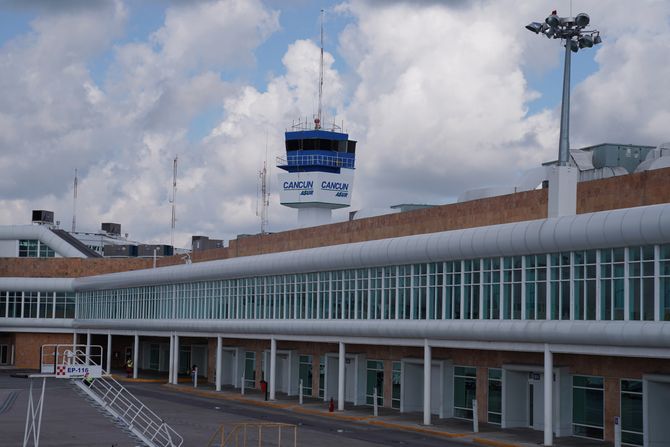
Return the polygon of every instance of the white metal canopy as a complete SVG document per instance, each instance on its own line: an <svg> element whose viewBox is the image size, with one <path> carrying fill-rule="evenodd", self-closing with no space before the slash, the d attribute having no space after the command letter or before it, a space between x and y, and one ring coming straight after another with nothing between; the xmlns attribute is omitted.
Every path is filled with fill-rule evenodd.
<svg viewBox="0 0 670 447"><path fill-rule="evenodd" d="M334 270L500 256L510 256L615 247L666 243L670 242L670 204L655 205L496 225L314 248L174 266L85 277L74 279L74 290L88 290L197 281Z"/></svg>

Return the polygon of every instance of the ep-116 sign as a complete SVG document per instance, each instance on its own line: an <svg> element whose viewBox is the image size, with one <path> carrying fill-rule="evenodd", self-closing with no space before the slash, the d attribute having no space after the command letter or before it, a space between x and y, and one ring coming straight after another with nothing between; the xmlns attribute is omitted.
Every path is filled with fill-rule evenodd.
<svg viewBox="0 0 670 447"><path fill-rule="evenodd" d="M56 376L62 378L82 378L86 376L86 374L94 378L98 378L102 376L102 369L100 365L58 365L56 368Z"/></svg>

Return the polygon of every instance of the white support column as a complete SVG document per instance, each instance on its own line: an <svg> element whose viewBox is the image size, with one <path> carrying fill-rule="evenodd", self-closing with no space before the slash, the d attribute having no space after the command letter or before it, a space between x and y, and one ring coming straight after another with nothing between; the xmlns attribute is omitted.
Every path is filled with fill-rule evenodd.
<svg viewBox="0 0 670 447"><path fill-rule="evenodd" d="M77 344L77 333L75 332L73 332L73 342L72 340L73 348L75 347L73 346Z"/></svg>
<svg viewBox="0 0 670 447"><path fill-rule="evenodd" d="M106 369L108 373L111 373L112 350L112 337L111 333L108 333L107 342L107 348L106 365Z"/></svg>
<svg viewBox="0 0 670 447"><path fill-rule="evenodd" d="M549 348L549 344L545 344L544 351L544 446L553 446L553 355Z"/></svg>
<svg viewBox="0 0 670 447"><path fill-rule="evenodd" d="M138 378L138 371L139 349L139 336L136 334L134 337L133 361L133 378L136 379Z"/></svg>
<svg viewBox="0 0 670 447"><path fill-rule="evenodd" d="M345 345L342 341L339 344L338 371L338 411L344 411L345 387L345 364L346 360Z"/></svg>
<svg viewBox="0 0 670 447"><path fill-rule="evenodd" d="M174 361L174 336L170 334L169 349L169 353L168 374L169 374L168 383L172 384L173 383Z"/></svg>
<svg viewBox="0 0 670 447"><path fill-rule="evenodd" d="M85 350L86 359L87 363L89 362L90 350L91 345L92 341L92 333L91 335L90 331L87 331L86 345Z"/></svg>
<svg viewBox="0 0 670 447"><path fill-rule="evenodd" d="M173 366L173 384L177 385L178 383L179 361L179 337L178 335L174 335L174 362L172 366Z"/></svg>
<svg viewBox="0 0 670 447"><path fill-rule="evenodd" d="M271 341L270 360L269 400L274 401L276 398L276 362L277 348L276 339L272 337Z"/></svg>
<svg viewBox="0 0 670 447"><path fill-rule="evenodd" d="M424 346L424 391L423 402L424 406L423 411L423 425L431 425L431 372L432 354L431 349L426 339Z"/></svg>
<svg viewBox="0 0 670 447"><path fill-rule="evenodd" d="M222 373L222 337L217 335L217 341L216 364L216 372L215 377L216 391L221 391Z"/></svg>

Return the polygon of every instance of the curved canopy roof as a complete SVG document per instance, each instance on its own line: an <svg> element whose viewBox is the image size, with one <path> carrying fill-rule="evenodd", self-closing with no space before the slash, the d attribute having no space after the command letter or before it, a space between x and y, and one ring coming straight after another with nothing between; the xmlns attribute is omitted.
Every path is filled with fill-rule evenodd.
<svg viewBox="0 0 670 447"><path fill-rule="evenodd" d="M87 290L196 281L323 271L426 262L444 261L499 256L509 256L637 245L644 245L670 242L670 204L656 205L505 224L401 237L221 260L79 278L73 284L76 290Z"/></svg>
<svg viewBox="0 0 670 447"><path fill-rule="evenodd" d="M59 256L66 257L87 258L88 256L80 250L60 237L48 228L40 225L11 225L7 226L0 226L0 240L15 240L30 239L37 240L47 245L56 252Z"/></svg>

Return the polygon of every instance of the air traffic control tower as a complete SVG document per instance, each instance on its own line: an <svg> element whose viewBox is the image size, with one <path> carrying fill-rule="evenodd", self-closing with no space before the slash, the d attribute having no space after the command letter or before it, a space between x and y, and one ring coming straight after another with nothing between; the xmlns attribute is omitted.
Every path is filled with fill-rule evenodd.
<svg viewBox="0 0 670 447"><path fill-rule="evenodd" d="M293 130L285 132L286 157L278 157L277 166L287 172L279 174L280 203L285 206L298 209L298 226L302 228L330 223L332 210L350 206L354 174L356 141L349 140L348 134L331 130L321 130L319 119L316 118L314 129Z"/></svg>

